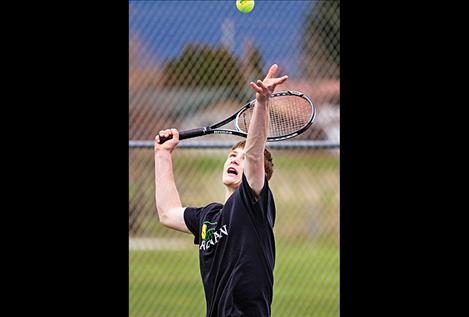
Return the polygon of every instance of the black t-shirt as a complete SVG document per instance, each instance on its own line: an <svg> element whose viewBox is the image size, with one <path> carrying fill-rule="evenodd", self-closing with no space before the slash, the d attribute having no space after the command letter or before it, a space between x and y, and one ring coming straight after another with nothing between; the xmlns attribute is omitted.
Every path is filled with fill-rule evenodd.
<svg viewBox="0 0 469 317"><path fill-rule="evenodd" d="M201 208L185 208L184 219L187 226L194 235L194 243L199 245L200 270L204 287L207 306L207 317L244 316L266 317L270 315L273 290L273 274L275 258L275 244L273 230L275 219L275 206L272 194L269 188L267 178L257 201L243 173L241 185L229 198L224 205L217 203L213 203Z"/></svg>

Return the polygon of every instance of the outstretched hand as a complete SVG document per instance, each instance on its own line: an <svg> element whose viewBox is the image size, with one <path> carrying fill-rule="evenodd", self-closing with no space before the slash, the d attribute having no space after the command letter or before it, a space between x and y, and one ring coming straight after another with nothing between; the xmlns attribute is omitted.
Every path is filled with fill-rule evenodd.
<svg viewBox="0 0 469 317"><path fill-rule="evenodd" d="M264 103L270 96L274 91L277 85L281 84L288 79L287 75L277 78L273 77L278 69L278 64L273 64L270 68L266 76L263 81L257 79L256 83L250 81L250 86L256 93L256 98L257 102Z"/></svg>

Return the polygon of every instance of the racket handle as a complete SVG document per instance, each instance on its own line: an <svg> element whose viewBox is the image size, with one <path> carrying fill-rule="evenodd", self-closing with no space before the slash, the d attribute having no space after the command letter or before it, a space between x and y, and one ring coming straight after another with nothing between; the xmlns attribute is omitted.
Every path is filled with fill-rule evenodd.
<svg viewBox="0 0 469 317"><path fill-rule="evenodd" d="M196 137L205 135L207 130L205 129L207 128L197 128L195 129L194 129L182 131L179 132L179 140L181 140ZM168 136L170 137L161 137L160 135L160 144L162 144L168 140L172 139L172 135Z"/></svg>

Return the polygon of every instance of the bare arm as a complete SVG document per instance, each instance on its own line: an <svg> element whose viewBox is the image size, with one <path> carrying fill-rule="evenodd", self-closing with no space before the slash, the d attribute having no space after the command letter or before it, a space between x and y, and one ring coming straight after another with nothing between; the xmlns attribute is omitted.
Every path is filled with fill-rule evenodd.
<svg viewBox="0 0 469 317"><path fill-rule="evenodd" d="M272 65L263 81L258 80L250 83L251 88L256 92L256 104L253 110L253 114L250 122L249 131L244 149L245 157L245 175L250 186L258 196L264 185L265 176L264 163L264 152L268 129L269 115L269 100L270 96L274 91L276 86L286 81L289 76L284 76L277 78L273 77L278 68L276 64Z"/></svg>
<svg viewBox="0 0 469 317"><path fill-rule="evenodd" d="M155 138L154 154L155 156L155 194L156 206L160 222L167 227L173 229L184 232L190 233L190 232L185 223L183 214L185 208L182 207L179 195L176 186L174 178L171 153L177 145L179 141L179 132L175 129L168 129L159 133ZM172 134L173 138L162 144L159 143L159 135L167 137Z"/></svg>

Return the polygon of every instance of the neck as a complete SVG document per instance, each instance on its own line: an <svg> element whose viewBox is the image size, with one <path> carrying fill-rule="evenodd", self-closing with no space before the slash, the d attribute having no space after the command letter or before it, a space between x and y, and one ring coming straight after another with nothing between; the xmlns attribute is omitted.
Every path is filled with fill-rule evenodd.
<svg viewBox="0 0 469 317"><path fill-rule="evenodd" d="M226 186L225 189L226 187L225 194L225 203L234 192L237 189L230 187Z"/></svg>

